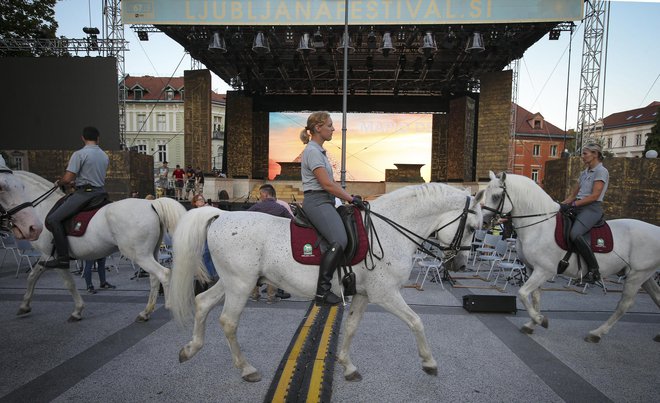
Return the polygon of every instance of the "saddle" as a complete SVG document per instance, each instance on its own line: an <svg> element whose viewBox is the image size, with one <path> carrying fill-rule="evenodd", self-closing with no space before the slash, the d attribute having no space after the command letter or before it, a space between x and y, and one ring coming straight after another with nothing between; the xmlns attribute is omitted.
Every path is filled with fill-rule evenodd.
<svg viewBox="0 0 660 403"><path fill-rule="evenodd" d="M103 193L91 199L75 214L70 218L65 220L64 225L67 236L80 237L85 234L88 224L96 213L103 207L111 202L108 198L108 193ZM58 200L48 213L47 217L51 215L54 211L62 205L68 196L68 195ZM52 230L49 225L46 225L47 229Z"/></svg>
<svg viewBox="0 0 660 403"><path fill-rule="evenodd" d="M309 265L320 265L322 254L320 248L321 236L311 223L301 208L296 208L295 216L290 225L291 237L291 249L294 260L302 264ZM358 209L354 206L345 206L343 205L336 208L344 224L347 234L348 241L346 249L344 251L344 258L345 265L352 266L362 261L366 256L368 249L368 244L367 235L361 215Z"/></svg>
<svg viewBox="0 0 660 403"><path fill-rule="evenodd" d="M561 274L568 268L568 261L574 250L569 241L569 234L574 221L574 216L570 214L556 214L555 240L558 246L567 252L558 265L558 273ZM595 253L610 253L613 249L613 238L610 227L602 217L601 219L589 232L591 250ZM580 265L580 259L578 259L578 268Z"/></svg>

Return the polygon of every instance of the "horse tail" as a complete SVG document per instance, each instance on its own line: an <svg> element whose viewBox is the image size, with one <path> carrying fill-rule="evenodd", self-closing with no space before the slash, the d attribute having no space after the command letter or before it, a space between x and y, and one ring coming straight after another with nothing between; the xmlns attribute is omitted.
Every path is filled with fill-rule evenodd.
<svg viewBox="0 0 660 403"><path fill-rule="evenodd" d="M152 206L158 215L161 224L161 228L172 234L173 234L179 220L186 212L185 207L180 203L172 199L166 197L162 197L152 201Z"/></svg>
<svg viewBox="0 0 660 403"><path fill-rule="evenodd" d="M173 263L171 273L168 297L169 308L175 320L181 324L189 323L192 317L192 307L194 303L194 276L207 283L209 279L203 260L203 254L207 238L207 230L212 221L221 214L221 210L213 207L202 207L190 210L178 224L173 236Z"/></svg>

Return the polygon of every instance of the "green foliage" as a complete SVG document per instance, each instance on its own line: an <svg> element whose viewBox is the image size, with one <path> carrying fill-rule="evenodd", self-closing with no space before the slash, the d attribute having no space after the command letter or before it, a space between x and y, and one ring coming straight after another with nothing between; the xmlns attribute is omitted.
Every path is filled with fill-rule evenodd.
<svg viewBox="0 0 660 403"><path fill-rule="evenodd" d="M10 39L26 39L30 40L43 39L52 39L56 38L56 32L58 25L55 19L55 13L54 8L57 0L2 0L0 3L0 38L5 40ZM47 49L43 49L36 46L29 51L12 51L4 53L3 56L15 57L46 56L53 54Z"/></svg>
<svg viewBox="0 0 660 403"><path fill-rule="evenodd" d="M645 145L644 153L649 150L655 150L660 152L660 114L656 115L655 124L651 129L651 132L647 134ZM660 107L658 111L660 112Z"/></svg>

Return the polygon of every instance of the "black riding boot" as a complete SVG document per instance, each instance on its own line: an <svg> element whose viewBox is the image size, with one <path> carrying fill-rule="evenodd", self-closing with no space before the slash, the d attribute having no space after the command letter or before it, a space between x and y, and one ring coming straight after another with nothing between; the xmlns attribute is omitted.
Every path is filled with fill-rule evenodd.
<svg viewBox="0 0 660 403"><path fill-rule="evenodd" d="M316 293L315 302L316 306L330 306L339 304L342 300L331 291L331 280L343 256L343 250L341 246L334 242L324 254L321 261Z"/></svg>
<svg viewBox="0 0 660 403"><path fill-rule="evenodd" d="M70 258L68 252L68 245L67 236L64 227L60 222L55 225L52 225L52 230L57 256L56 258L45 262L40 262L40 264L46 268L69 269Z"/></svg>
<svg viewBox="0 0 660 403"><path fill-rule="evenodd" d="M587 266L588 272L584 278L585 282L592 284L596 281L600 280L599 266L590 246L583 236L579 236L573 240L573 244L575 248L579 254L585 261Z"/></svg>

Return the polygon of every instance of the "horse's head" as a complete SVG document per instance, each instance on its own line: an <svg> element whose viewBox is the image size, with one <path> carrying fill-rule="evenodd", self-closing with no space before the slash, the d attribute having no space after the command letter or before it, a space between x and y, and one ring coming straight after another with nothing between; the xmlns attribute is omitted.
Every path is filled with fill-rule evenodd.
<svg viewBox="0 0 660 403"><path fill-rule="evenodd" d="M452 211L460 214L451 223L440 228L437 232L437 236L441 245L449 245L449 249L445 253L445 257L454 256L450 263L453 267L453 270L460 270L466 266L468 261L468 257L474 231L482 227L483 218L481 206L476 197L466 197L465 202L460 213L456 210Z"/></svg>
<svg viewBox="0 0 660 403"><path fill-rule="evenodd" d="M511 213L513 206L510 196L507 192L506 183L506 173L503 171L498 177L491 171L489 171L490 181L487 187L477 193L476 198L481 204L483 211L483 218L484 222L489 222L498 216L502 216Z"/></svg>
<svg viewBox="0 0 660 403"><path fill-rule="evenodd" d="M43 229L43 225L34 210L31 201L27 198L23 182L6 167L0 168L0 227L5 230L12 230L17 239L24 239L32 241L38 239Z"/></svg>

